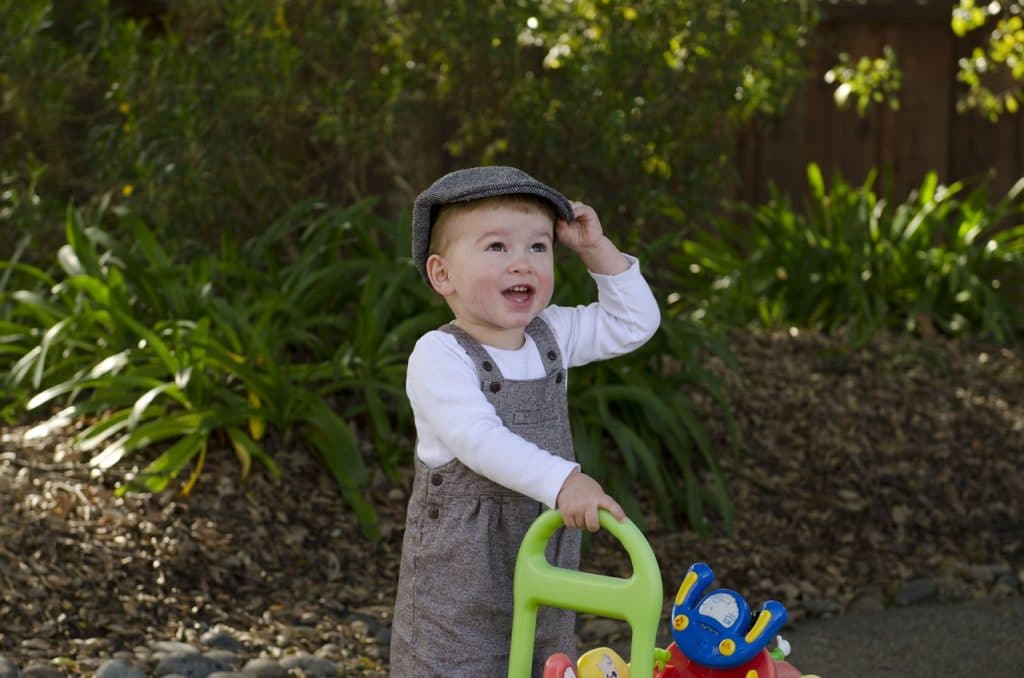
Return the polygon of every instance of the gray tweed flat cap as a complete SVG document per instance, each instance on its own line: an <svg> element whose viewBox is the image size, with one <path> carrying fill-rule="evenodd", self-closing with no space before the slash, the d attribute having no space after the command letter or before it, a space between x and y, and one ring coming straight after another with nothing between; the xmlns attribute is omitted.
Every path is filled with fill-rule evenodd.
<svg viewBox="0 0 1024 678"><path fill-rule="evenodd" d="M436 208L442 205L504 195L534 195L547 200L552 204L558 217L567 221L573 220L573 208L565 196L519 169L505 166L487 166L454 171L440 178L415 199L412 216L412 254L414 263L425 281L429 282L426 271L426 265L433 222L436 215Z"/></svg>

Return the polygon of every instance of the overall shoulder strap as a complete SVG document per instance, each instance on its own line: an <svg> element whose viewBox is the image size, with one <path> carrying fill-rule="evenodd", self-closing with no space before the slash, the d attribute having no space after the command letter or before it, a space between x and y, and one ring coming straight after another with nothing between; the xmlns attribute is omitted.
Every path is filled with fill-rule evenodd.
<svg viewBox="0 0 1024 678"><path fill-rule="evenodd" d="M483 346L466 332L454 324L449 323L439 328L438 330L452 335L464 349L473 362L481 384L503 378L499 368Z"/></svg>
<svg viewBox="0 0 1024 678"><path fill-rule="evenodd" d="M561 369L563 365L561 353L553 332L547 323L539 315L526 327L526 331L533 339L539 351L542 363L545 367L546 372L550 373L552 369Z"/></svg>

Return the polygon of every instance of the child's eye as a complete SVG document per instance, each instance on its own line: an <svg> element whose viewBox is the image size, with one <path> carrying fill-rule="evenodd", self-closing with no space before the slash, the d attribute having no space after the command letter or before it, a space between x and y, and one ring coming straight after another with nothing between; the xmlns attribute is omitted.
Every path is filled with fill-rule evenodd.
<svg viewBox="0 0 1024 678"><path fill-rule="evenodd" d="M546 252L548 248L546 243L538 242L531 245L531 252Z"/></svg>
<svg viewBox="0 0 1024 678"><path fill-rule="evenodd" d="M499 241L496 241L489 244L486 249L489 251L505 251L505 244Z"/></svg>

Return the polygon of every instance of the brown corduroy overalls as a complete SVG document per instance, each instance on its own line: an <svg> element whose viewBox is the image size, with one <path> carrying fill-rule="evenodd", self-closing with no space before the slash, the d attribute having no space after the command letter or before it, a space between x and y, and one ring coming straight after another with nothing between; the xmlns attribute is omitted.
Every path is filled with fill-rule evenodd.
<svg viewBox="0 0 1024 678"><path fill-rule="evenodd" d="M507 675L515 559L525 532L545 507L540 503L476 474L456 459L432 470L418 460L408 509L390 651L391 675L396 678L440 678L501 677ZM526 329L538 347L547 375L536 380L507 380L481 344L452 324L440 329L453 334L473 361L484 393L505 425L516 434L563 459L574 459L566 396L565 371L559 349L549 326L538 317ZM551 654L562 651L575 658L574 612L542 607L538 618L533 674L539 677L544 660ZM547 546L547 560L562 567L579 568L580 530L559 529Z"/></svg>

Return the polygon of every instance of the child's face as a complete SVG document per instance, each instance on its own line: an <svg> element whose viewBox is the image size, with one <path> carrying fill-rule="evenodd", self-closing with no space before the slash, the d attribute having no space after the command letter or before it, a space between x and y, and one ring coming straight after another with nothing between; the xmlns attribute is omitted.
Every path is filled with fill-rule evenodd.
<svg viewBox="0 0 1024 678"><path fill-rule="evenodd" d="M550 302L553 290L553 222L541 210L527 206L484 203L478 207L457 211L444 217L443 247L428 259L427 268L435 289L444 296L456 318L456 324L482 343L501 348L516 349L522 346L525 328Z"/></svg>

